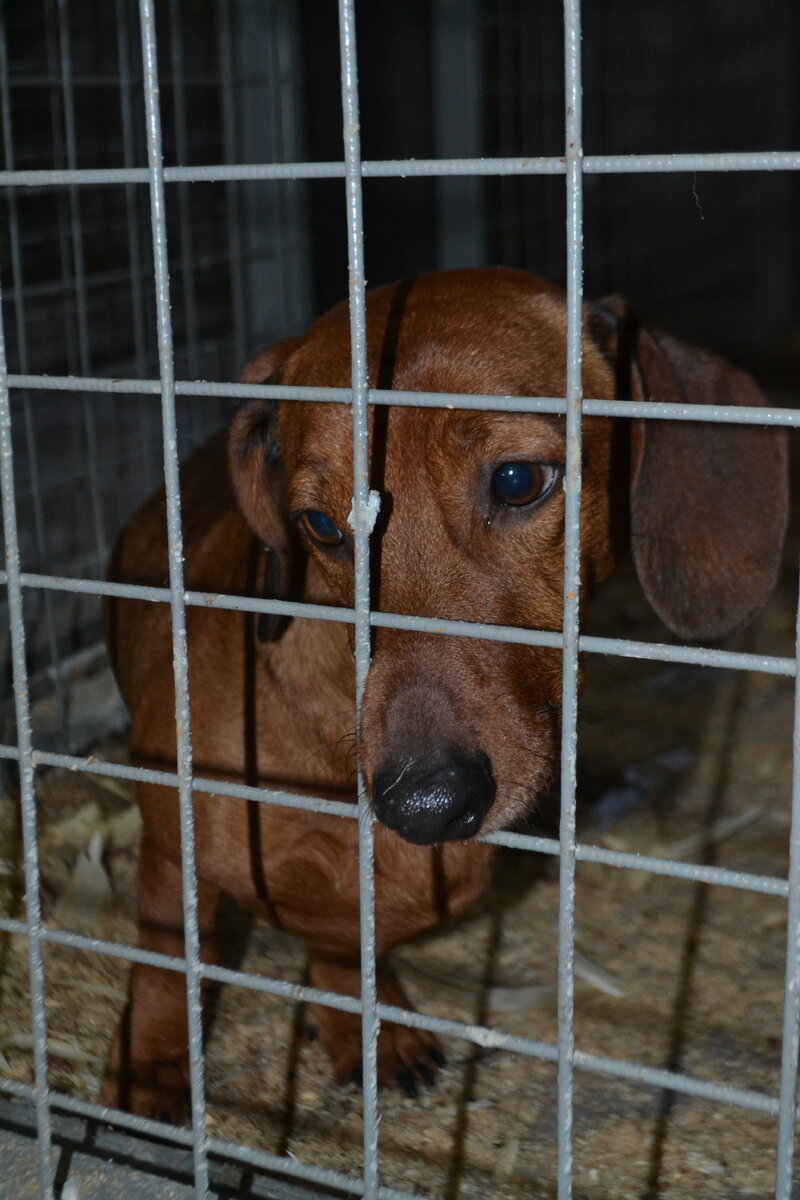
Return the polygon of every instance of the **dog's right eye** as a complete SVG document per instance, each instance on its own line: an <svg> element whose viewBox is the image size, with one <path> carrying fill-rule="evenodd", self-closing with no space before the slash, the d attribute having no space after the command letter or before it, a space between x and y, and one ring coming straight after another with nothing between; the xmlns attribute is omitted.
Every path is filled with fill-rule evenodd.
<svg viewBox="0 0 800 1200"><path fill-rule="evenodd" d="M344 534L328 514L318 510L305 510L301 516L301 521L310 537L315 541L327 547L336 547L344 541Z"/></svg>
<svg viewBox="0 0 800 1200"><path fill-rule="evenodd" d="M493 497L496 503L502 507L524 507L544 498L552 488L557 472L554 466L545 462L525 461L509 461L498 466L494 471L491 483Z"/></svg>

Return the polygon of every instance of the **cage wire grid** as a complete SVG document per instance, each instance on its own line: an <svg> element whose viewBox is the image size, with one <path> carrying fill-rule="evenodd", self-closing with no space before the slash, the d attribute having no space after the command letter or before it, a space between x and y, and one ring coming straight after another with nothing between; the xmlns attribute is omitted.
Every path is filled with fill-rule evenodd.
<svg viewBox="0 0 800 1200"><path fill-rule="evenodd" d="M582 414L796 426L800 411L593 400L582 396L582 181L584 173L799 170L800 153L584 156L582 152L580 0L564 2L565 142L563 158L361 161L354 0L339 0L344 155L342 162L163 167L153 0L139 0L148 168L78 169L71 138L64 170L14 170L12 156L0 179L4 186L66 187L74 219L83 185L148 186L153 237L159 378L111 381L93 377L87 355L82 355L80 377L7 372L3 331L0 327L0 465L7 566L0 577L8 592L18 744L0 746L0 757L19 763L27 919L0 918L0 929L28 938L35 1081L31 1087L0 1077L0 1091L35 1105L42 1199L54 1198L52 1112L90 1117L191 1150L197 1200L210 1196L209 1155L371 1200L408 1200L408 1194L381 1185L376 1051L379 1023L386 1020L553 1062L558 1072L558 1197L572 1196L573 1075L575 1067L746 1108L778 1118L775 1200L790 1200L795 1127L800 989L800 708L797 695L798 659L582 636L579 623L581 444ZM360 778L358 807L313 797L198 778L193 775L184 608L195 605L350 622L355 628L356 696L359 706L368 670L371 628L381 626L560 648L563 655L563 703L561 825L558 840L501 832L484 839L496 844L558 856L560 864L558 1040L553 1044L376 1003L372 813ZM509 175L564 174L567 200L567 380L565 397L509 397L386 392L369 390L366 363L362 179L371 177ZM785 675L795 679L790 867L786 879L606 849L576 841L577 659L582 651ZM567 432L563 633L370 612L368 405L402 404L565 414ZM582 1051L574 1045L575 867L582 860L780 896L789 902L780 1095L774 1096ZM169 297L165 187L191 181L342 178L346 188L353 374L351 390L176 382ZM278 398L352 404L354 462L355 601L353 609L187 592L184 588L175 401L177 397ZM209 791L359 820L362 992L360 1000L305 986L202 963L198 947L192 791ZM149 588L22 572L11 451L11 389L160 396L170 551L169 588ZM318 1003L362 1015L364 1066L363 1176L358 1177L210 1137L206 1128L200 988L206 978L292 999ZM32 741L22 593L31 588L96 596L130 596L171 605L179 759L174 772L160 772L35 749ZM38 766L56 766L177 787L180 799L186 944L183 959L43 926L33 777ZM179 1129L58 1093L49 1086L43 945L55 943L184 973L190 1023L191 1129ZM192 247L189 239L179 248L185 270L192 270ZM173 70L180 72L180 47L173 43Z"/></svg>

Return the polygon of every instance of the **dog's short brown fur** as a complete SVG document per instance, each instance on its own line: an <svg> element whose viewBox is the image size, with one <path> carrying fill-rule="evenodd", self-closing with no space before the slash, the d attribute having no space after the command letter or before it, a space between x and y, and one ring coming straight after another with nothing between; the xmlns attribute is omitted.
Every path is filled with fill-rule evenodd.
<svg viewBox="0 0 800 1200"><path fill-rule="evenodd" d="M553 650L378 628L363 708L360 764L380 817L405 835L376 824L378 989L384 1003L408 1005L384 967L391 948L467 907L489 882L494 851L466 835L509 827L534 809L555 778L559 751L560 653ZM384 497L376 535L377 604L385 611L558 630L562 622L564 421L561 417L396 406L371 410L371 485ZM780 431L756 426L584 419L581 598L589 599L631 544L641 583L656 612L680 637L707 642L731 633L755 615L775 582L787 511L786 444ZM341 606L353 603L352 541L348 520L353 489L350 408L338 404L254 402L239 411L231 426L226 473L224 440L216 439L193 456L182 473L186 584L190 589L297 598ZM354 728L352 629L339 623L261 617L192 606L187 612L195 773L352 800ZM368 297L368 349L371 386L440 392L562 396L565 389L565 305L561 291L520 271L483 269L427 275L373 292ZM223 892L308 942L313 985L355 996L360 993L357 822L197 792L194 799L202 956L216 961L215 916ZM586 308L583 388L589 397L758 405L763 399L751 379L719 359L660 332L640 329L618 299ZM179 974L135 966L130 1007L112 1049L103 1099L146 1114L183 1115L187 1086L185 985ZM170 617L167 605L118 600L107 609L111 654L132 719L132 753L140 764L174 767L176 751ZM139 896L140 943L167 954L183 954L178 807L174 790L144 784L138 790L144 821ZM348 311L342 305L318 320L303 338L268 349L245 369L244 381L348 387L351 379ZM163 584L167 576L164 495L145 506L122 534L111 569L116 580ZM428 1082L441 1059L432 1036L386 1023L379 1036L380 1081ZM358 1076L361 1055L359 1018L320 1006L314 1016L340 1082ZM542 499L521 507L499 505L491 490L495 467L508 462L543 463L553 485ZM303 512L326 513L345 539L331 549L313 539Z"/></svg>

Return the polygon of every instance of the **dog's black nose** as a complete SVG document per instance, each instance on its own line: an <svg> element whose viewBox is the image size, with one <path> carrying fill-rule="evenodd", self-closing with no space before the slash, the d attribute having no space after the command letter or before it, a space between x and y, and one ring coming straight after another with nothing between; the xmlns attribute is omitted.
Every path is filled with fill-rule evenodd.
<svg viewBox="0 0 800 1200"><path fill-rule="evenodd" d="M495 796L495 783L489 758L483 753L452 751L433 762L421 762L408 758L396 758L385 763L375 774L373 782L373 803L378 820L414 844L428 844L451 840L465 840L478 832Z"/></svg>

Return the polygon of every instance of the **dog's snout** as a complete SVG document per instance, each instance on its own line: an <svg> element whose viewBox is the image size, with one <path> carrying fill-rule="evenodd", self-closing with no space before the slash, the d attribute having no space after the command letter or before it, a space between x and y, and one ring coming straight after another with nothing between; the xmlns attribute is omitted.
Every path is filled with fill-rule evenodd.
<svg viewBox="0 0 800 1200"><path fill-rule="evenodd" d="M373 782L373 804L379 820L407 840L418 845L470 838L478 832L495 796L495 784L491 763L487 755L481 752L453 751L434 761L418 761L407 757L388 760L375 774Z"/></svg>

